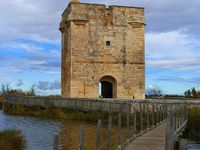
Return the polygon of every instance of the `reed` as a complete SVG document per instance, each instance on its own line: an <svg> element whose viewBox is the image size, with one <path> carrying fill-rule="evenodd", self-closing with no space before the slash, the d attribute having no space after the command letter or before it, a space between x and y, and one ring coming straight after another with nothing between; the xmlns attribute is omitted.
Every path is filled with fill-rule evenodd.
<svg viewBox="0 0 200 150"><path fill-rule="evenodd" d="M183 135L184 138L187 138L193 140L199 140L200 138L200 107L198 106L192 106L194 107L190 107L188 110L188 120L187 127Z"/></svg>
<svg viewBox="0 0 200 150"><path fill-rule="evenodd" d="M22 134L21 131L12 129L7 129L9 130L0 131L0 150L25 150L26 147L25 142L26 144L25 139Z"/></svg>

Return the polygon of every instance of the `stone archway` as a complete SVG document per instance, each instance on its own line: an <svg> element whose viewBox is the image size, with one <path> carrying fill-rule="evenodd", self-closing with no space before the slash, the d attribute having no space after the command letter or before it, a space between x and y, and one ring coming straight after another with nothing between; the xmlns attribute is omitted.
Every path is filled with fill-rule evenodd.
<svg viewBox="0 0 200 150"><path fill-rule="evenodd" d="M114 77L110 76L105 76L103 77L99 80L100 86L99 85L100 90L99 91L101 92L99 93L102 98L117 98L117 81Z"/></svg>

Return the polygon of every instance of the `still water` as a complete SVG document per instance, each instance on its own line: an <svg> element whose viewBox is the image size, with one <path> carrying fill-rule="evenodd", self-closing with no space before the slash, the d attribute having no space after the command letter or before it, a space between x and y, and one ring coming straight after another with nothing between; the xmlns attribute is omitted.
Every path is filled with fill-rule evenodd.
<svg viewBox="0 0 200 150"><path fill-rule="evenodd" d="M61 125L61 123L55 121L33 118L29 117L13 116L5 115L1 110L0 112L0 130L8 129L12 128L21 130L26 139L27 146L27 150L52 150L53 148L53 141L54 135L55 135L59 132Z"/></svg>
<svg viewBox="0 0 200 150"><path fill-rule="evenodd" d="M187 140L187 144L188 142L187 146L187 150L200 150L200 140L199 142L195 142L190 140Z"/></svg>
<svg viewBox="0 0 200 150"><path fill-rule="evenodd" d="M89 150L95 149L95 145L96 131L96 125L83 122L71 121L52 121L52 120L36 118L32 117L14 116L6 115L1 111L0 112L0 130L8 129L12 128L21 130L26 139L27 149L28 150L53 150L53 140L55 135L59 134L63 148L63 149L72 150L77 150L78 148L79 134L79 128L81 124L83 124L85 128L85 132L90 134L86 134L84 140L87 144L85 145L85 149L91 149ZM200 143L189 141L187 147L188 150L200 150ZM113 132L113 137L114 137L112 141L113 145L112 149L116 149L117 140L114 135L115 133L116 135L116 131L115 129L111 132ZM102 142L105 142L107 137L106 133L107 129L103 127L101 131L102 131ZM102 147L102 149L106 149L104 148Z"/></svg>
<svg viewBox="0 0 200 150"><path fill-rule="evenodd" d="M7 115L1 111L0 112L0 130L8 129L12 128L13 129L17 129L21 130L26 139L27 149L28 150L53 150L54 137L55 135L59 135L61 145L62 145L63 150L76 150L78 149L79 141L79 131L80 125L84 125L84 144L85 142L84 148L87 149L95 149L96 141L96 124L78 121L68 120L70 121L56 121L45 119L31 117L17 116ZM101 131L102 140L102 145L103 145L101 149L105 149L107 138L107 128L102 126ZM117 143L117 139L116 138L112 140L113 145L111 146L115 147ZM112 130L113 134L113 135L117 136L116 128Z"/></svg>

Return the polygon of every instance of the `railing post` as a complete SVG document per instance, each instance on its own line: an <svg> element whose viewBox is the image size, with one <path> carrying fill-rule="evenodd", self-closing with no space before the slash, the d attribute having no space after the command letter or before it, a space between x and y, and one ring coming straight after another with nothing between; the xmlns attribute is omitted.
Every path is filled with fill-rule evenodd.
<svg viewBox="0 0 200 150"><path fill-rule="evenodd" d="M176 106L175 107L175 111L173 113L173 124L174 130L176 130L177 122L177 114L178 116L177 111L178 113Z"/></svg>
<svg viewBox="0 0 200 150"><path fill-rule="evenodd" d="M121 134L121 113L119 113L118 116L118 150L121 150L122 148Z"/></svg>
<svg viewBox="0 0 200 150"><path fill-rule="evenodd" d="M159 121L161 124L162 120L162 104L160 104L159 108L160 116L159 114L160 118Z"/></svg>
<svg viewBox="0 0 200 150"><path fill-rule="evenodd" d="M111 137L112 123L112 117L113 116L109 115L108 124L108 137L107 150L110 150L111 141Z"/></svg>
<svg viewBox="0 0 200 150"><path fill-rule="evenodd" d="M187 104L185 104L185 122L188 118L188 115Z"/></svg>
<svg viewBox="0 0 200 150"><path fill-rule="evenodd" d="M147 114L147 130L149 127L149 104L147 104L147 110L146 108Z"/></svg>
<svg viewBox="0 0 200 150"><path fill-rule="evenodd" d="M155 107L153 103L152 106L152 127L154 127L155 123L155 119L154 115L155 111Z"/></svg>
<svg viewBox="0 0 200 150"><path fill-rule="evenodd" d="M165 117L165 108L163 103L162 105L162 121L164 121Z"/></svg>
<svg viewBox="0 0 200 150"><path fill-rule="evenodd" d="M134 132L133 130L133 136L136 136L137 132L137 111L135 107L134 109L134 123L133 128Z"/></svg>
<svg viewBox="0 0 200 150"><path fill-rule="evenodd" d="M163 114L162 109L162 104L160 104L160 122L162 122L162 112Z"/></svg>
<svg viewBox="0 0 200 150"><path fill-rule="evenodd" d="M140 115L140 131L142 134L143 130L143 114L142 105L143 104L139 103Z"/></svg>
<svg viewBox="0 0 200 150"><path fill-rule="evenodd" d="M84 148L84 129L82 125L81 124L80 129L79 142L79 150L83 150Z"/></svg>
<svg viewBox="0 0 200 150"><path fill-rule="evenodd" d="M178 124L178 128L182 125L183 121L183 117L184 113L183 108L182 106L179 106L179 110L180 108L179 113L179 117Z"/></svg>
<svg viewBox="0 0 200 150"><path fill-rule="evenodd" d="M126 136L126 142L128 145L129 141L129 137L130 127L130 123L129 125L130 121L130 106L131 105L127 104L127 108L128 106L127 111L127 117L126 118L127 120L126 125L127 123Z"/></svg>
<svg viewBox="0 0 200 150"><path fill-rule="evenodd" d="M159 116L158 109L159 111L158 107L158 104L156 104L156 125L158 125L159 121Z"/></svg>
<svg viewBox="0 0 200 150"><path fill-rule="evenodd" d="M182 119L183 124L185 121L184 116L185 110L184 106L182 106L182 111L181 115L182 117L181 116Z"/></svg>
<svg viewBox="0 0 200 150"><path fill-rule="evenodd" d="M98 120L97 127L97 137L96 146L96 150L100 150L100 139L101 135L100 137L101 133L101 122L102 124L101 120Z"/></svg>
<svg viewBox="0 0 200 150"><path fill-rule="evenodd" d="M165 150L173 150L173 145L174 147L173 142L173 119L172 112L172 108L171 105L167 112L167 116L166 129L166 139L165 146Z"/></svg>

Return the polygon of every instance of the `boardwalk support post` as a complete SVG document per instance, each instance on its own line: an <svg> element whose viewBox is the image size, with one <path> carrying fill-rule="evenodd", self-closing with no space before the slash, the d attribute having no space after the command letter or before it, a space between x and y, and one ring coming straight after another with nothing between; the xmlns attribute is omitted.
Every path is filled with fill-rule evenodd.
<svg viewBox="0 0 200 150"><path fill-rule="evenodd" d="M127 115L126 120L127 118L126 126L127 124L126 133L126 144L130 143L129 142L129 137L130 127L130 123L129 125L130 121L130 106L131 105L127 104Z"/></svg>
<svg viewBox="0 0 200 150"><path fill-rule="evenodd" d="M83 150L84 148L84 130L83 126L80 126L80 130L79 141L79 150Z"/></svg>
<svg viewBox="0 0 200 150"><path fill-rule="evenodd" d="M111 140L111 136L112 122L112 117L113 116L109 115L108 122L108 137L107 150L110 150Z"/></svg>
<svg viewBox="0 0 200 150"><path fill-rule="evenodd" d="M139 103L140 115L140 131L142 134L143 130L143 114L142 105L143 104Z"/></svg>
<svg viewBox="0 0 200 150"><path fill-rule="evenodd" d="M99 118L97 125L97 137L96 146L96 150L100 150L100 144L101 130L101 124L102 122Z"/></svg>
<svg viewBox="0 0 200 150"><path fill-rule="evenodd" d="M133 132L133 136L135 137L137 133L137 125L136 127L137 123L136 125L137 121L137 111L135 107L134 110L134 119Z"/></svg>
<svg viewBox="0 0 200 150"><path fill-rule="evenodd" d="M121 113L119 113L118 116L118 150L121 150L122 148L122 142L121 137L122 139L121 128Z"/></svg>

